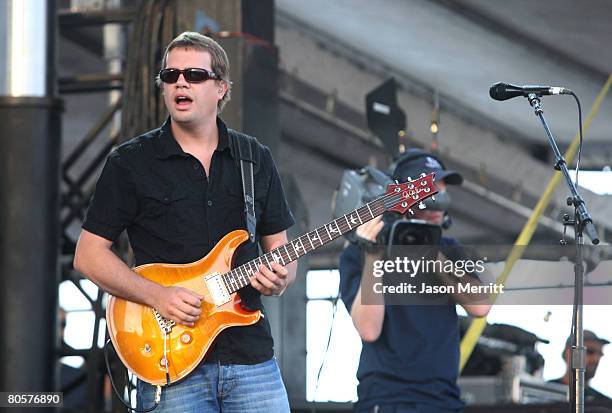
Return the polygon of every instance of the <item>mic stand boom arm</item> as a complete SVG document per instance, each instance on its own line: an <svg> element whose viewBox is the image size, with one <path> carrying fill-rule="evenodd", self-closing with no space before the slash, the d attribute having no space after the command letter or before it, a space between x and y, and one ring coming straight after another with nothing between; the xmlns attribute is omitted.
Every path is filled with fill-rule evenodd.
<svg viewBox="0 0 612 413"><path fill-rule="evenodd" d="M530 93L527 98L536 115L541 121L556 159L554 168L561 171L570 190L571 194L567 201L568 205L574 205L574 220L564 222L564 225L573 224L576 236L576 258L574 266L575 278L574 305L572 324L572 348L570 360L570 366L572 373L572 378L570 382L570 399L575 413L584 413L584 394L585 384L586 350L584 345L583 322L583 285L584 269L582 261L582 248L584 244L583 229L594 245L600 241L584 202L570 176L566 162L559 150L544 117L540 99L535 93Z"/></svg>
<svg viewBox="0 0 612 413"><path fill-rule="evenodd" d="M595 228L593 224L592 219L586 209L584 201L578 193L577 189L574 183L571 179L566 162L561 153L551 133L547 123L543 115L543 111L539 97L535 93L531 93L527 97L531 106L534 108L535 113L540 119L547 135L551 147L555 156L556 161L554 167L556 170L560 170L563 174L572 195L568 200L568 205L574 205L578 226L576 234L582 234L583 229L594 245L599 244L599 239Z"/></svg>

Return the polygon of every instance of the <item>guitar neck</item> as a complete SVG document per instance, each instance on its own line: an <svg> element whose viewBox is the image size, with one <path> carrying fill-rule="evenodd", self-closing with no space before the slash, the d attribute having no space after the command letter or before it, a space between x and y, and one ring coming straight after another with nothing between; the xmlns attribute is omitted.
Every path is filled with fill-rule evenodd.
<svg viewBox="0 0 612 413"><path fill-rule="evenodd" d="M293 261L325 245L346 233L382 214L392 203L397 202L397 197L392 195L380 197L351 212L344 215L293 240L230 271L222 275L230 294L251 283L250 278L258 269L261 264L271 269L271 262L275 261L284 266Z"/></svg>

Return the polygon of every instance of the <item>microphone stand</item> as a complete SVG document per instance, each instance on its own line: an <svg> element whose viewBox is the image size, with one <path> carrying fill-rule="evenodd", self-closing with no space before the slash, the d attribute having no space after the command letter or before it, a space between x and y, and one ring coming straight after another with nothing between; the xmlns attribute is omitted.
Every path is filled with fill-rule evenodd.
<svg viewBox="0 0 612 413"><path fill-rule="evenodd" d="M571 178L565 161L553 137L546 121L538 94L532 92L526 97L541 121L556 159L554 169L561 171L572 195L566 199L568 206L574 205L574 219L566 215L563 220L564 226L573 225L576 236L576 258L574 266L575 277L573 314L572 323L570 368L572 372L570 383L570 401L572 405L572 412L579 413L584 413L585 370L586 366L586 349L584 345L583 318L583 284L584 270L582 249L584 245L583 230L595 245L599 243L599 239L591 218L587 210L584 202Z"/></svg>

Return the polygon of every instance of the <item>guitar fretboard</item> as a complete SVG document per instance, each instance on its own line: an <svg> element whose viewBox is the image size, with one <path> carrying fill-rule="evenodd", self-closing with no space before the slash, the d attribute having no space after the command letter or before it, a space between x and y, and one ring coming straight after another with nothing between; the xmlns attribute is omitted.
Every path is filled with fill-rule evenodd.
<svg viewBox="0 0 612 413"><path fill-rule="evenodd" d="M274 260L284 266L293 261L330 242L381 214L392 205L400 200L400 194L392 194L383 196L372 201L359 208L305 234L222 275L224 281L228 291L232 293L249 284L251 275L258 271L258 267L262 264L269 268Z"/></svg>

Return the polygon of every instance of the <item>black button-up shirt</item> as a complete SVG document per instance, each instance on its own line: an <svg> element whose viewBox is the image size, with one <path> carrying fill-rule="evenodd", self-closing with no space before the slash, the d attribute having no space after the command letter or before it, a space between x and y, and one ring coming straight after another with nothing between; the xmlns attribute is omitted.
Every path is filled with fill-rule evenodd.
<svg viewBox="0 0 612 413"><path fill-rule="evenodd" d="M218 118L219 143L212 156L208 177L201 164L195 157L184 152L172 134L169 119L159 128L137 137L121 145L110 154L99 179L83 227L86 230L114 242L123 230L127 230L137 265L156 262L167 263L191 263L203 257L229 232L236 229L246 229L244 203L238 158L230 141L230 133L234 139L236 135ZM255 206L257 221L257 237L274 234L289 228L294 222L285 198L279 175L268 148L258 143L254 155ZM254 364L269 360L273 355L273 344L267 317L252 326L228 328L219 335L212 350L207 357L207 361L219 361L223 364ZM244 304L252 309L263 309L259 292L248 286L239 291ZM258 247L252 243L246 243L239 250L234 265L240 265L258 256Z"/></svg>

